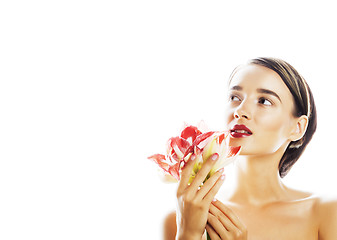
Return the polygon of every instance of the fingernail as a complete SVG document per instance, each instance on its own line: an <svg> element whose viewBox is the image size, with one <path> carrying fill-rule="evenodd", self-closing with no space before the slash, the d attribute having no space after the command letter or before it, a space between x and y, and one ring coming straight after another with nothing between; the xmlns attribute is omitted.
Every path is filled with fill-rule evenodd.
<svg viewBox="0 0 337 240"><path fill-rule="evenodd" d="M224 168L222 168L217 172L222 173L224 170Z"/></svg>
<svg viewBox="0 0 337 240"><path fill-rule="evenodd" d="M195 160L196 156L194 155L192 155L190 159L191 161Z"/></svg>
<svg viewBox="0 0 337 240"><path fill-rule="evenodd" d="M214 161L218 159L218 154L216 153L212 155L211 159Z"/></svg>
<svg viewBox="0 0 337 240"><path fill-rule="evenodd" d="M226 179L225 178L225 174L222 174L220 178L222 180Z"/></svg>
<svg viewBox="0 0 337 240"><path fill-rule="evenodd" d="M213 198L212 202L216 202L218 200L215 198Z"/></svg>

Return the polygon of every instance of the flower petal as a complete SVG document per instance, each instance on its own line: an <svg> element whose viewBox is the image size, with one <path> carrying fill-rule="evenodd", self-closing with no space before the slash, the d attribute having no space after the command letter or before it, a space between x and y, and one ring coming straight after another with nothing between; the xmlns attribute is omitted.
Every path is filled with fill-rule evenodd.
<svg viewBox="0 0 337 240"><path fill-rule="evenodd" d="M190 147L190 143L186 140L178 136L179 137L173 137L168 140L167 149L167 154L171 156L175 161L173 163L181 161L182 159L185 155L186 150Z"/></svg>
<svg viewBox="0 0 337 240"><path fill-rule="evenodd" d="M228 147L221 151L219 158L212 168L210 176L211 175L212 175L217 171L222 168L228 165L233 162L241 149L241 146L237 147L226 146Z"/></svg>
<svg viewBox="0 0 337 240"><path fill-rule="evenodd" d="M151 160L152 160L160 166L158 167L161 167L164 171L168 171L170 167L170 165L165 162L166 158L165 155L159 154L155 154L149 157L147 158Z"/></svg>
<svg viewBox="0 0 337 240"><path fill-rule="evenodd" d="M170 174L176 179L179 181L180 179L180 173L179 171L180 167L180 163L177 163L169 167L168 171L169 173Z"/></svg>
<svg viewBox="0 0 337 240"><path fill-rule="evenodd" d="M211 132L207 132L200 135L196 138L192 145L195 146L197 146L200 150L204 150L203 149L210 139L208 138L211 136L216 132L212 131Z"/></svg>
<svg viewBox="0 0 337 240"><path fill-rule="evenodd" d="M220 146L217 142L217 138L216 134L213 134L207 142L207 143L204 147L202 151L202 153L204 161L206 161L212 154L216 153L220 154L219 149L220 151ZM205 140L204 142L206 142Z"/></svg>
<svg viewBox="0 0 337 240"><path fill-rule="evenodd" d="M218 138L217 142L218 140L218 144L222 144L223 140L224 140L228 137L229 133L228 131L224 132L223 132L219 134Z"/></svg>
<svg viewBox="0 0 337 240"><path fill-rule="evenodd" d="M181 133L180 137L182 137L182 138L187 140L191 139L190 142L190 143L194 142L197 137L198 136L203 133L196 127L194 126L188 126L184 128Z"/></svg>
<svg viewBox="0 0 337 240"><path fill-rule="evenodd" d="M226 158L232 157L237 155L241 149L241 146L236 147L230 146L229 145L226 151Z"/></svg>
<svg viewBox="0 0 337 240"><path fill-rule="evenodd" d="M196 155L198 155L205 150L205 146L207 146L212 139L215 139L211 136L216 132L208 132L199 135L192 144L192 146L187 149L183 158L184 161L186 162L185 158L188 154L193 153ZM209 152L208 150L205 151ZM207 159L206 157L205 159Z"/></svg>

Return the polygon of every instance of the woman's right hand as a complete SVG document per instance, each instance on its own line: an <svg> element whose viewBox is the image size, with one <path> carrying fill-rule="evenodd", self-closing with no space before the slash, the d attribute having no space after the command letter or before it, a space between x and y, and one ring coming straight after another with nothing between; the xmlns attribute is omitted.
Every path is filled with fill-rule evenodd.
<svg viewBox="0 0 337 240"><path fill-rule="evenodd" d="M177 210L177 235L176 239L192 240L196 239L199 240L201 239L206 227L209 210L211 203L223 182L224 176L222 175L223 169L218 171L203 184L203 182L218 158L218 154L216 152L206 161L198 172L191 184L188 184L194 164L195 156L193 155L184 167L181 174L181 178L177 190L177 199L178 203Z"/></svg>

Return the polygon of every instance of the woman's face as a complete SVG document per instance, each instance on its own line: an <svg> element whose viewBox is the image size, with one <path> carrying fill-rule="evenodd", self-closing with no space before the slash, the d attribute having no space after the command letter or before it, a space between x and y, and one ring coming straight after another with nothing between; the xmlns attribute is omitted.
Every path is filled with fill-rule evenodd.
<svg viewBox="0 0 337 240"><path fill-rule="evenodd" d="M262 66L250 64L238 70L230 82L226 108L226 121L227 129L231 130L230 146L242 146L242 150L240 155L268 155L280 150L284 152L290 141L290 137L296 126L296 119L293 115L294 104L292 95L278 74L270 69Z"/></svg>

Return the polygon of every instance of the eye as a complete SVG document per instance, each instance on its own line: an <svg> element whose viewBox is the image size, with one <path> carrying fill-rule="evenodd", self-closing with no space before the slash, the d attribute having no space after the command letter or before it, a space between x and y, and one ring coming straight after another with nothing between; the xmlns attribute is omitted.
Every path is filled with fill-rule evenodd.
<svg viewBox="0 0 337 240"><path fill-rule="evenodd" d="M230 95L229 97L229 101L233 102L237 102L241 100L240 99L237 95Z"/></svg>
<svg viewBox="0 0 337 240"><path fill-rule="evenodd" d="M261 97L258 101L258 103L264 105L268 106L272 106L273 104L271 101L263 97Z"/></svg>

